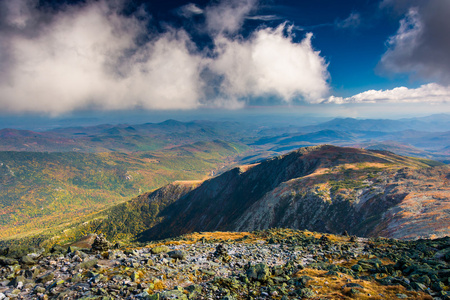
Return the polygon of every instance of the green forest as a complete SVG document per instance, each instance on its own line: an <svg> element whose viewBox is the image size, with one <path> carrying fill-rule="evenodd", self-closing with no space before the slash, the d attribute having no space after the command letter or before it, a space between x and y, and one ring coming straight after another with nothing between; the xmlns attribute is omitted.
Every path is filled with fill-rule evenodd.
<svg viewBox="0 0 450 300"><path fill-rule="evenodd" d="M154 189L176 180L185 180L204 179L234 163L236 156L246 151L247 147L240 144L216 140L209 142L199 142L162 151L151 151L127 153L113 152L104 153L42 152L20 152L6 151L0 152L0 239L22 236L41 232L48 229L66 225L87 218L91 215L143 193Z"/></svg>

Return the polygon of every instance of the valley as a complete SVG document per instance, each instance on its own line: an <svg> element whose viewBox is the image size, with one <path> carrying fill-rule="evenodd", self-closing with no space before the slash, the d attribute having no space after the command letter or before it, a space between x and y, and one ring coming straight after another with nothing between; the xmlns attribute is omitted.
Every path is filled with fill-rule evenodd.
<svg viewBox="0 0 450 300"><path fill-rule="evenodd" d="M126 153L114 152L101 153L47 152L0 152L0 239L31 232L36 232L88 218L92 215L146 191L154 189L176 180L204 179L225 166L232 165L239 154L246 151L246 146L216 140L209 142L201 142L174 148L168 151Z"/></svg>

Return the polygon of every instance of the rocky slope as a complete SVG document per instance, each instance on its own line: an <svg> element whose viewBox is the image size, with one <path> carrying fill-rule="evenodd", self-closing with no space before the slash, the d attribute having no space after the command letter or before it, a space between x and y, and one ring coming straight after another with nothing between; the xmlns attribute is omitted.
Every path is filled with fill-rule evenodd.
<svg viewBox="0 0 450 300"><path fill-rule="evenodd" d="M250 232L232 232L198 233L149 244L143 247L113 247L101 236L90 236L72 245L61 246L55 245L48 253L41 249L18 250L14 249L1 249L4 256L0 256L0 299L147 299L151 300L186 299L276 299L280 300L297 299L449 299L450 251L449 239L409 241L400 241L392 239L368 239L346 236L326 235L305 231L279 229Z"/></svg>
<svg viewBox="0 0 450 300"><path fill-rule="evenodd" d="M328 145L303 148L285 155L266 160L256 164L233 169L215 178L206 181L194 189L172 195L164 188L165 197L174 202L158 213L161 222L138 235L141 241L163 238L198 231L247 231L277 227L284 227L336 233L347 232L361 236L381 236L408 239L423 237L442 237L450 234L450 217L448 208L450 204L450 169L446 166L429 167L425 161L399 156L389 152L337 147ZM151 203L159 193L149 194L147 201Z"/></svg>

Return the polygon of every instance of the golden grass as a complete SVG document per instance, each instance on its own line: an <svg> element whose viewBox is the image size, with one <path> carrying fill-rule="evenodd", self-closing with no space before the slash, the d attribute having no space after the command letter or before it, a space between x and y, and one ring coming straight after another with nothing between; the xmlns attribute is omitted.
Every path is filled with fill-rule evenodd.
<svg viewBox="0 0 450 300"><path fill-rule="evenodd" d="M174 181L173 184L186 185L198 185L204 182L204 180L176 180L178 181Z"/></svg>
<svg viewBox="0 0 450 300"><path fill-rule="evenodd" d="M193 239L197 241L203 238L207 240L219 239L222 240L235 240L240 239L248 235L249 239L256 239L255 235L248 232L222 232L216 231L218 232L209 232L193 233L185 236L188 238Z"/></svg>
<svg viewBox="0 0 450 300"><path fill-rule="evenodd" d="M162 281L158 280L154 283L154 290L163 290L167 287L165 285Z"/></svg>
<svg viewBox="0 0 450 300"><path fill-rule="evenodd" d="M345 274L339 273L339 276L334 276L326 275L327 271L306 268L296 273L294 277L307 276L314 278L308 282L306 286L313 290L316 294L320 295L320 298L331 299L398 299L396 295L400 293L406 295L410 299L432 299L432 297L422 292L408 291L402 286L383 286L374 281L369 281L357 279ZM359 291L355 295L351 291L351 287L344 287L345 285L350 283L354 283L363 287L353 287L353 289Z"/></svg>
<svg viewBox="0 0 450 300"><path fill-rule="evenodd" d="M339 242L343 243L344 242L348 242L349 238L349 237L333 235L334 234L319 233L315 232L303 231L302 233L306 236L313 237L319 239L323 236L325 236L333 243Z"/></svg>
<svg viewBox="0 0 450 300"><path fill-rule="evenodd" d="M245 173L243 172L247 172L247 171L255 166L259 165L261 163L254 163L256 164L240 165L239 168L240 172Z"/></svg>
<svg viewBox="0 0 450 300"><path fill-rule="evenodd" d="M249 243L255 242L258 238L254 234L247 232L222 232L216 231L218 232L204 232L200 233L194 232L196 233L187 234L183 236L183 240L175 241L174 240L162 241L145 246L150 248L162 245L189 245L198 242L203 238L205 238L205 241L216 241L225 242L230 240L234 241L242 238L246 236L249 237L242 242Z"/></svg>

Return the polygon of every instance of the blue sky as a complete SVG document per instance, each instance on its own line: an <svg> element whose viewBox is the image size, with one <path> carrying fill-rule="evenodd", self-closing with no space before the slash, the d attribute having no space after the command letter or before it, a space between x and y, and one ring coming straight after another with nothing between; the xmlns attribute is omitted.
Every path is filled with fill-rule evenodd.
<svg viewBox="0 0 450 300"><path fill-rule="evenodd" d="M348 0L344 1L326 0L305 1L283 0L147 1L128 0L106 1L50 1L17 0L0 2L0 112L9 117L26 113L53 117L90 111L191 111L208 109L233 111L255 107L297 107L308 113L322 113L360 117L381 117L387 112L393 116L450 112L450 19L450 2L446 0L423 1L417 0Z"/></svg>

